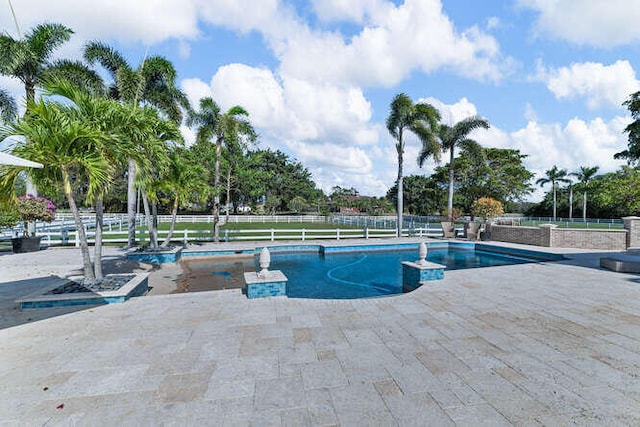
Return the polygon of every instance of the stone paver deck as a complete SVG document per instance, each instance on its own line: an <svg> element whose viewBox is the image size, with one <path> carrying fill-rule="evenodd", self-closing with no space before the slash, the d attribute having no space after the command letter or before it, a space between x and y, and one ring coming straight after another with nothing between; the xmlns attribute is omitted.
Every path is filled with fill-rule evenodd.
<svg viewBox="0 0 640 427"><path fill-rule="evenodd" d="M31 322L23 317L0 331L0 417L6 425L443 425L640 425L640 276L594 269L601 254L583 251L567 261L446 272L444 280L432 282L409 294L385 298L341 301L276 298L249 300L237 290L139 297L122 304L79 309L63 314L52 311ZM38 279L18 281L21 258L0 255L0 295L3 311L9 310L6 300L18 286L33 287ZM47 274L46 257L60 256L52 250L32 255L31 261Z"/></svg>

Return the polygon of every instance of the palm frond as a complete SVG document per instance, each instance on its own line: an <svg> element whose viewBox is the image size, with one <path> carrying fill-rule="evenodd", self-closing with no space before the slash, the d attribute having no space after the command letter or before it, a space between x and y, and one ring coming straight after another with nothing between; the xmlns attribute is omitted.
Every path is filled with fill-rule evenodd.
<svg viewBox="0 0 640 427"><path fill-rule="evenodd" d="M35 26L30 32L26 34L24 39L28 44L35 60L39 63L46 62L54 50L69 40L73 32L70 28L58 23L43 23Z"/></svg>
<svg viewBox="0 0 640 427"><path fill-rule="evenodd" d="M8 122L13 120L18 115L18 109L17 104L11 95L6 90L0 89L0 120L4 122Z"/></svg>
<svg viewBox="0 0 640 427"><path fill-rule="evenodd" d="M86 61L92 65L99 64L109 72L114 80L116 80L116 75L119 69L131 68L122 54L107 44L99 41L91 41L86 44L84 50L84 57Z"/></svg>

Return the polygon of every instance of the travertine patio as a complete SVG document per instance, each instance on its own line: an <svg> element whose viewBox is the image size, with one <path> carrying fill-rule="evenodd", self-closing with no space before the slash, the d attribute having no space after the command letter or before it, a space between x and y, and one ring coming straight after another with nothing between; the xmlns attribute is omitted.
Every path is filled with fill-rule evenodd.
<svg viewBox="0 0 640 427"><path fill-rule="evenodd" d="M237 290L139 297L124 304L33 313L13 311L9 299L36 286L37 279L19 280L22 259L10 254L0 255L0 295L2 299L3 328L0 332L0 417L8 425L338 425L501 425L640 424L640 276L597 269L599 254L583 250L567 261L446 272L445 278L405 295L377 299L338 301L277 298L249 300ZM42 266L61 253L49 250L33 255L29 262ZM57 265L50 270L68 271L73 265ZM73 260L72 250L63 258Z"/></svg>

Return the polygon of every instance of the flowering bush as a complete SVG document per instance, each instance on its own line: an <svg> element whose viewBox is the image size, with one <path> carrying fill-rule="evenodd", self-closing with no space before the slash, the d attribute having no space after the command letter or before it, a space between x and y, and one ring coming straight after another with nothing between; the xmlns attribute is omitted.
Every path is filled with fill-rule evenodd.
<svg viewBox="0 0 640 427"><path fill-rule="evenodd" d="M504 214L503 206L501 202L490 197L483 197L474 201L471 206L471 211L474 216L478 216L486 219L493 218Z"/></svg>
<svg viewBox="0 0 640 427"><path fill-rule="evenodd" d="M54 220L57 207L49 200L43 197L38 197L28 194L29 195L18 197L17 212L21 219L26 222L33 222L37 221L50 222ZM28 227L24 226L25 234L26 236Z"/></svg>

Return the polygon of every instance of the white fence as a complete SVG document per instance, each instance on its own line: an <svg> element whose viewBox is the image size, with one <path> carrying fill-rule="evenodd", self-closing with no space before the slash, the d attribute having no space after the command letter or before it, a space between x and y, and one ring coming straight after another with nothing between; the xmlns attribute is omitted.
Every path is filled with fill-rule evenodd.
<svg viewBox="0 0 640 427"><path fill-rule="evenodd" d="M303 241L319 239L330 239L337 240L355 238L387 238L396 236L395 230L383 229L357 228L309 229L301 228L299 229L268 229L246 230L223 230L220 237L220 241L255 241L298 240ZM41 243L46 246L69 245L80 246L75 231L59 232L46 231L37 233L42 239ZM181 243L213 241L213 232L203 230L185 230L176 230L172 237L171 242ZM418 237L441 236L443 231L439 228L427 228L404 229L402 235L406 237L414 236ZM104 231L103 236L103 243L127 243L126 231ZM148 243L148 233L144 230L137 230L137 240L139 244ZM89 244L95 244L95 231L86 229ZM168 230L159 230L158 235L159 244L168 236Z"/></svg>

